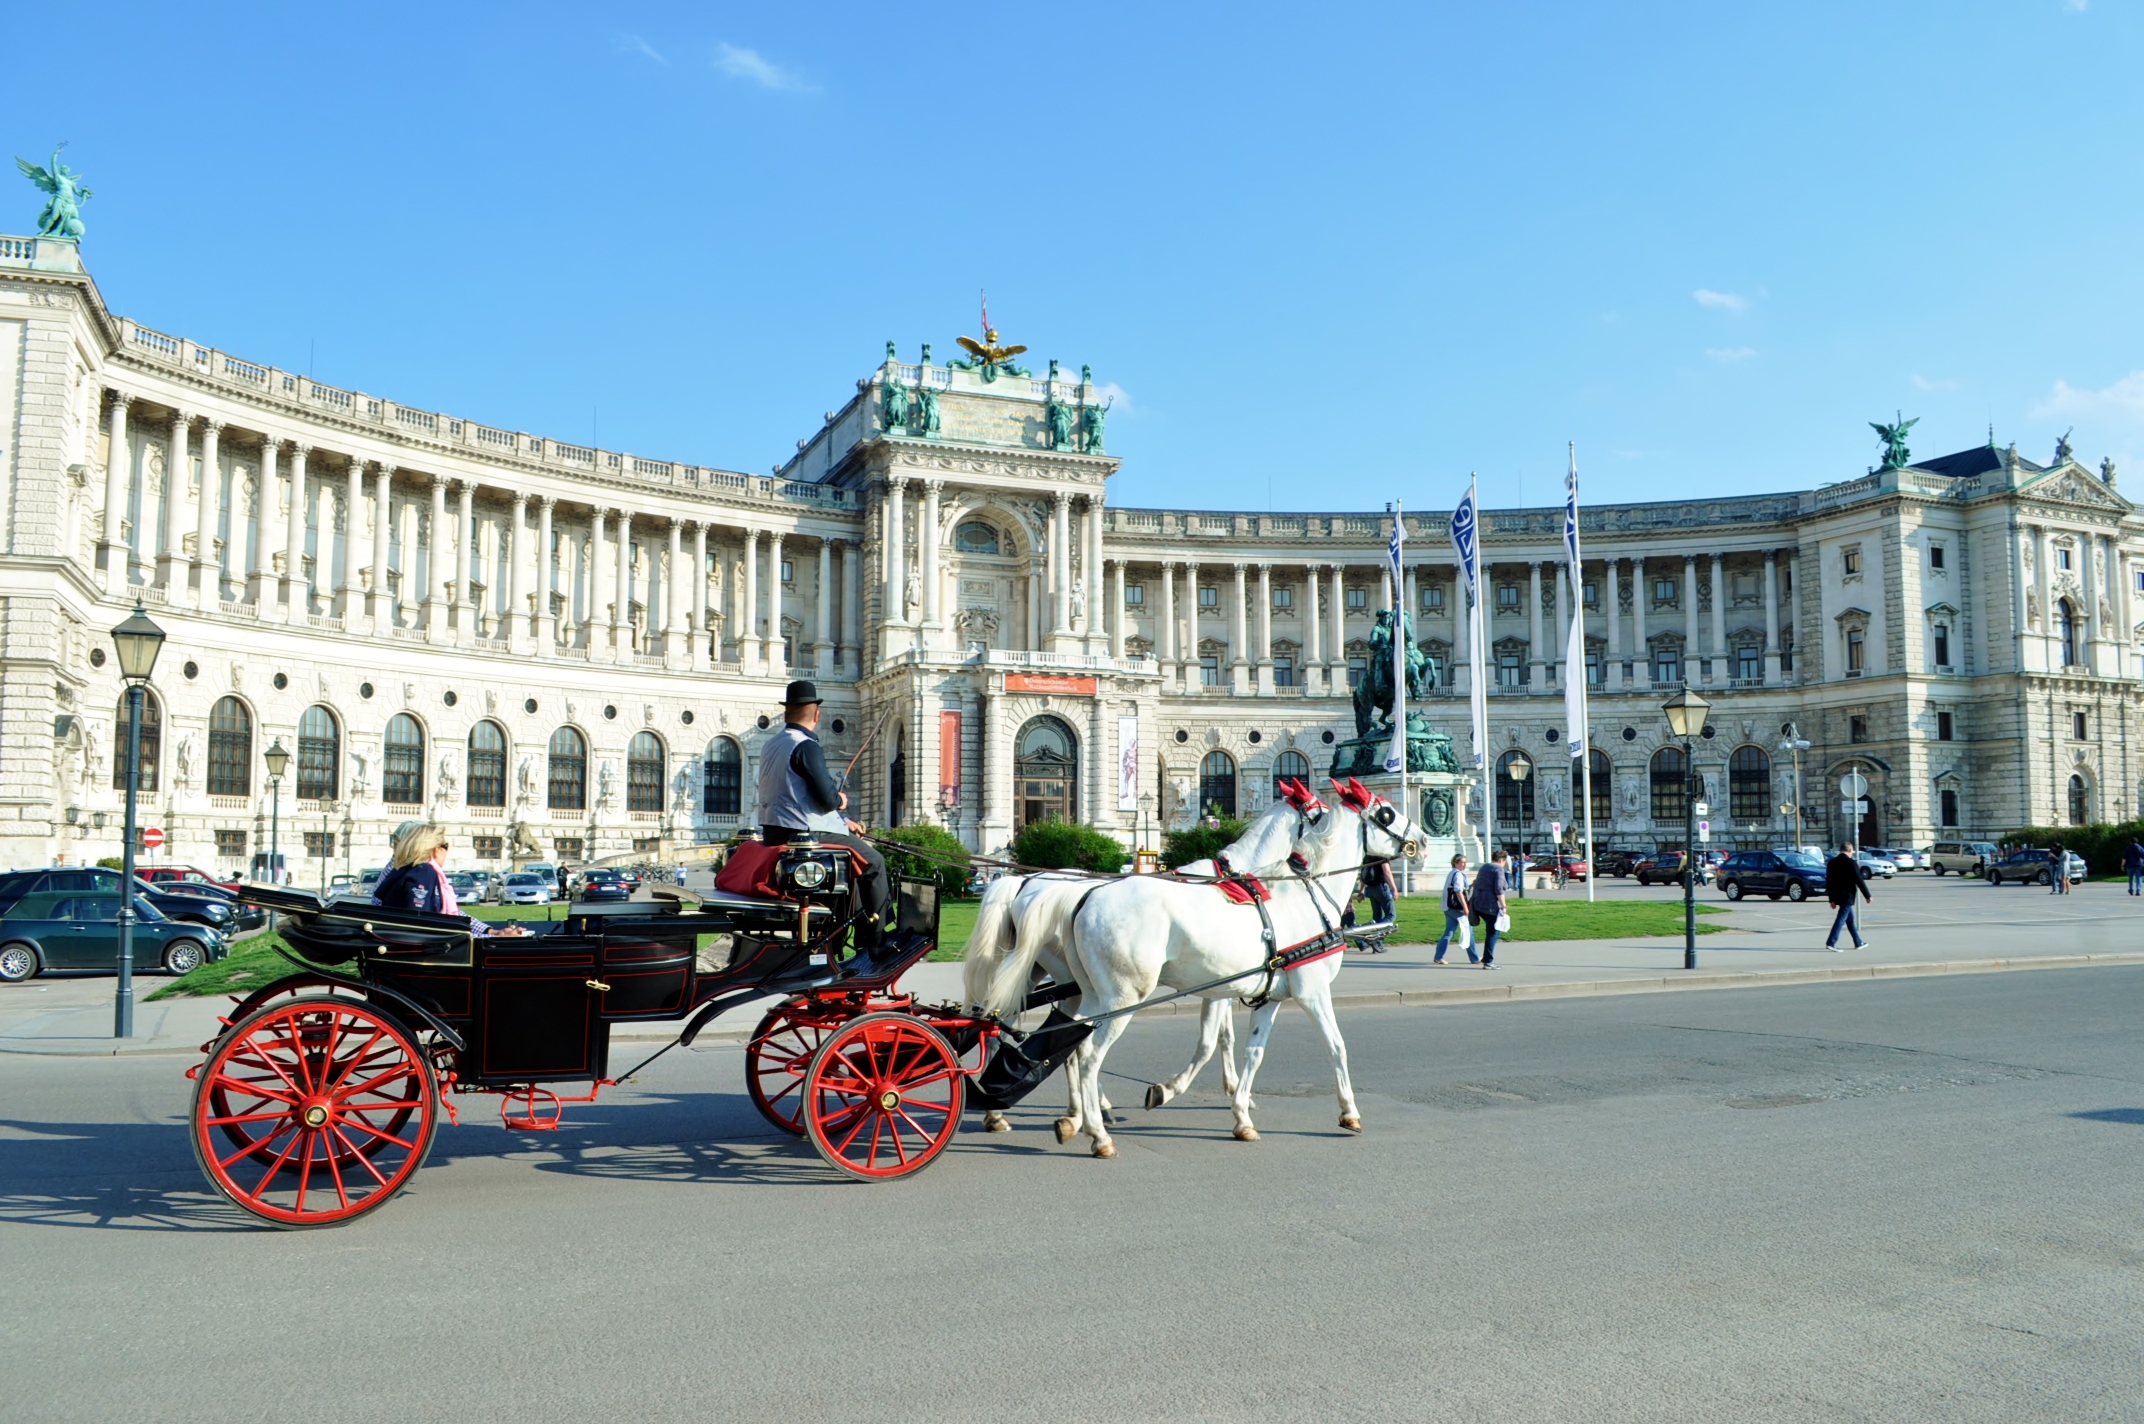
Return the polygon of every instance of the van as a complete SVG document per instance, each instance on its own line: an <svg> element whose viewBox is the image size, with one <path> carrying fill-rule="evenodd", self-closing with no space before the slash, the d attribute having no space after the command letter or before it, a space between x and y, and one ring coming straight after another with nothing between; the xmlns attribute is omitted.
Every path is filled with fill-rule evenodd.
<svg viewBox="0 0 2144 1424"><path fill-rule="evenodd" d="M1975 876L1983 876L1986 868L1998 858L1997 849L1993 843L1983 842L1952 841L1935 843L1931 848L1930 867L1938 877L1948 873Z"/></svg>

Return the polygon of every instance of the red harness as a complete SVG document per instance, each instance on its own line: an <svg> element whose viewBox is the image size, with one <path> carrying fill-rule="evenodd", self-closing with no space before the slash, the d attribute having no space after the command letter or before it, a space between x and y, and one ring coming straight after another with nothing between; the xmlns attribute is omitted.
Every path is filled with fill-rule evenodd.
<svg viewBox="0 0 2144 1424"><path fill-rule="evenodd" d="M1244 875L1222 879L1216 882L1217 887L1226 899L1236 904L1251 904L1255 902L1270 901L1271 893L1263 883L1254 877Z"/></svg>

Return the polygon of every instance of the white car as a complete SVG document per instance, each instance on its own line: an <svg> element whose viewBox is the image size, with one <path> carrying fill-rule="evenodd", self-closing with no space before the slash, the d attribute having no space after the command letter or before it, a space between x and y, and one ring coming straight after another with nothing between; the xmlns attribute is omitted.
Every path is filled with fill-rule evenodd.
<svg viewBox="0 0 2144 1424"><path fill-rule="evenodd" d="M1857 852L1856 859L1863 879L1874 877L1895 878L1898 868L1896 862L1887 856L1865 849Z"/></svg>
<svg viewBox="0 0 2144 1424"><path fill-rule="evenodd" d="M553 898L551 887L542 876L528 872L516 872L505 877L500 893L500 904L549 904Z"/></svg>

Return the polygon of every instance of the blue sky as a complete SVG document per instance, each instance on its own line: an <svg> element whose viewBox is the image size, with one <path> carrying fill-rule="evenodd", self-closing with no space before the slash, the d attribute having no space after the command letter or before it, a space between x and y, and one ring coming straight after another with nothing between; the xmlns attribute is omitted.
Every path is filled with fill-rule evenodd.
<svg viewBox="0 0 2144 1424"><path fill-rule="evenodd" d="M25 7L0 34L0 125L12 152L42 161L60 138L92 186L85 256L113 308L150 325L329 382L507 427L724 468L770 469L897 339L904 357L975 331L979 287L1005 337L1114 385L1115 502L1253 508L1446 507L1475 469L1491 506L1557 500L1566 440L1577 440L1589 500L1680 498L1810 486L1860 473L1878 450L1867 421L1918 415L1914 450L1934 455L1997 436L2041 460L2070 425L2080 456L2113 455L2144 491L2144 225L2137 170L2144 22L2113 0L1911 5L1191 6L697 6ZM28 232L40 195L19 182L0 230Z"/></svg>

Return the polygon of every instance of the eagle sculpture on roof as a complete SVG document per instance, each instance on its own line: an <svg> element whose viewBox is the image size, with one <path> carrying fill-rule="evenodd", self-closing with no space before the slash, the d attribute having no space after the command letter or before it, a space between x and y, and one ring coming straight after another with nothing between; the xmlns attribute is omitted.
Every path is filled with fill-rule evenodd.
<svg viewBox="0 0 2144 1424"><path fill-rule="evenodd" d="M1030 349L1024 345L999 345L1000 333L989 322L986 291L981 303L981 326L984 334L980 341L965 335L957 337L958 344L969 353L972 359L951 361L949 365L956 368L976 370L985 381L994 381L999 375L1026 376L1031 372L1012 364L1012 358Z"/></svg>

